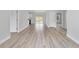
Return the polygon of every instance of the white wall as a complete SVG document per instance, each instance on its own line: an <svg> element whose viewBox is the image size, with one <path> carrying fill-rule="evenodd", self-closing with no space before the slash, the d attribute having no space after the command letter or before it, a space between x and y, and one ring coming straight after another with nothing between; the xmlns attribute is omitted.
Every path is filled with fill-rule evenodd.
<svg viewBox="0 0 79 59"><path fill-rule="evenodd" d="M62 22L62 27L65 29L67 29L67 25L66 16L66 9L65 11L64 9L63 13L62 17L63 15Z"/></svg>
<svg viewBox="0 0 79 59"><path fill-rule="evenodd" d="M10 11L3 10L5 11L0 10L0 43L1 43L6 40L10 38Z"/></svg>
<svg viewBox="0 0 79 59"><path fill-rule="evenodd" d="M32 15L31 24L35 24L35 13L33 11Z"/></svg>
<svg viewBox="0 0 79 59"><path fill-rule="evenodd" d="M79 10L71 10L67 11L67 36L68 36L72 39L78 43L79 43Z"/></svg>
<svg viewBox="0 0 79 59"><path fill-rule="evenodd" d="M28 11L24 10L19 10L18 13L18 17L19 25L19 29L18 27L19 32L26 28L29 24L28 19Z"/></svg>
<svg viewBox="0 0 79 59"><path fill-rule="evenodd" d="M49 12L46 12L46 24L48 27L49 23Z"/></svg>
<svg viewBox="0 0 79 59"><path fill-rule="evenodd" d="M16 10L12 10L10 13L10 32L17 32L16 26L17 28L16 23L17 18L16 20L17 15L16 14Z"/></svg>
<svg viewBox="0 0 79 59"><path fill-rule="evenodd" d="M47 18L48 20L45 21L48 21L46 22L48 26L48 27L56 27L56 11L55 10L48 11L48 13L47 13L48 15L47 15ZM48 23L47 22L48 22Z"/></svg>

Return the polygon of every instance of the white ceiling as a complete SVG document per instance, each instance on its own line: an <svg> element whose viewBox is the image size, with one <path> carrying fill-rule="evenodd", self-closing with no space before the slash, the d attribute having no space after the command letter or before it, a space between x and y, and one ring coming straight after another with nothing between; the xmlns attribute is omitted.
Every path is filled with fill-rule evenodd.
<svg viewBox="0 0 79 59"><path fill-rule="evenodd" d="M36 13L42 12L46 12L48 10L30 10L30 12L38 12Z"/></svg>
<svg viewBox="0 0 79 59"><path fill-rule="evenodd" d="M46 12L46 10L33 10L33 12Z"/></svg>

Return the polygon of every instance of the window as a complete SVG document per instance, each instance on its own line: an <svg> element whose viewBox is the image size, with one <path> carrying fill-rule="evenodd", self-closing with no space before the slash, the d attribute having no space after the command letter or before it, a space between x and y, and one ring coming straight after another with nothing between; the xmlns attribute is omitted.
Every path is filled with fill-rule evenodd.
<svg viewBox="0 0 79 59"><path fill-rule="evenodd" d="M39 24L43 24L43 16L36 16L36 23Z"/></svg>

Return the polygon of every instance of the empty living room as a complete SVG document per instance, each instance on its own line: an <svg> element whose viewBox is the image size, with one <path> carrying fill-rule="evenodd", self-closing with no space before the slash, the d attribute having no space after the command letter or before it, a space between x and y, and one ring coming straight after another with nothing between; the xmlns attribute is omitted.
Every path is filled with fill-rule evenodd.
<svg viewBox="0 0 79 59"><path fill-rule="evenodd" d="M78 22L79 22L78 18L79 20L79 10L0 10L0 48L79 48L79 32L78 34L79 29Z"/></svg>

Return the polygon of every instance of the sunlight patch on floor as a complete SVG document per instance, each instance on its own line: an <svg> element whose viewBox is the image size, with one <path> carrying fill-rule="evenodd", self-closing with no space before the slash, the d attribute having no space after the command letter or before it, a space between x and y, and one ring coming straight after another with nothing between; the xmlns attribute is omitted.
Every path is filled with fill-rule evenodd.
<svg viewBox="0 0 79 59"><path fill-rule="evenodd" d="M35 29L38 30L43 30L44 26L44 24L35 24Z"/></svg>

